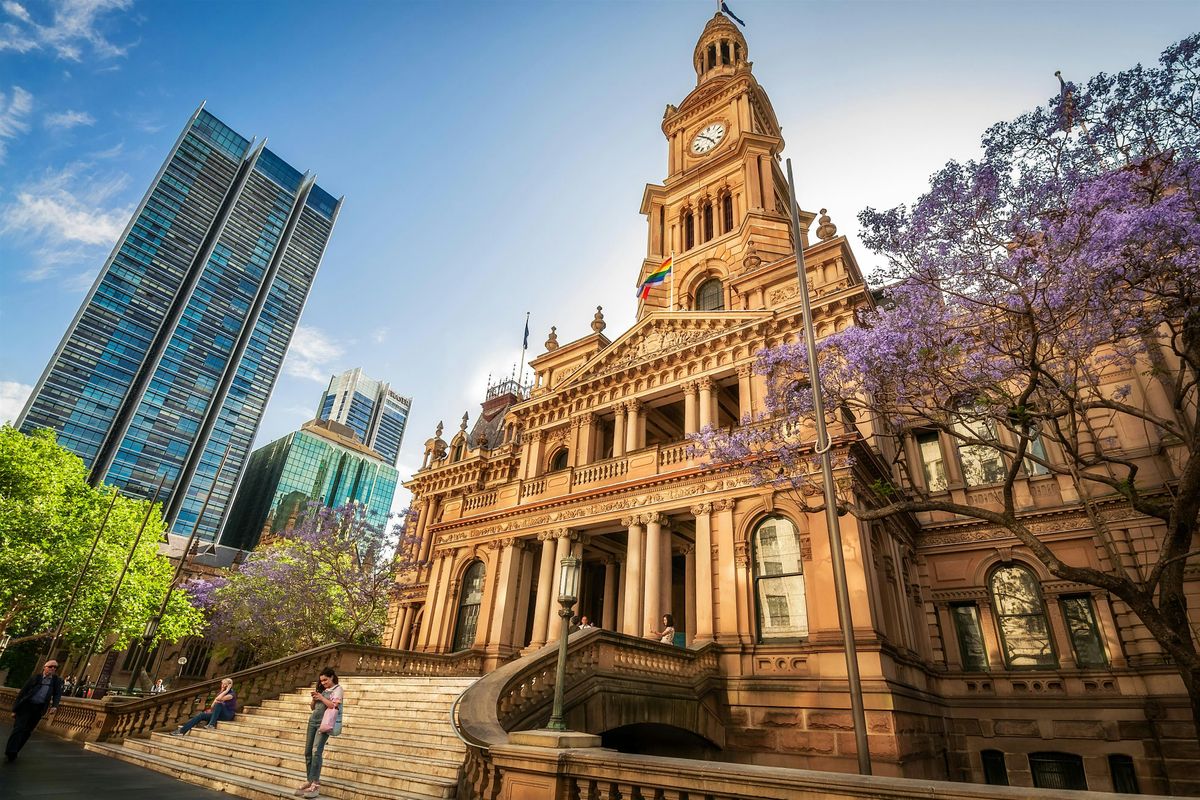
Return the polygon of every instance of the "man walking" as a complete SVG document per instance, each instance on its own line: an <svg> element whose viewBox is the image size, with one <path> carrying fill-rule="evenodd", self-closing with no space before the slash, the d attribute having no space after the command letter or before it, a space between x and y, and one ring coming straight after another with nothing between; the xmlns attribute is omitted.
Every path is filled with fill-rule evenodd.
<svg viewBox="0 0 1200 800"><path fill-rule="evenodd" d="M14 719L12 732L7 742L5 753L8 762L15 761L20 750L25 744L45 713L54 714L60 702L64 683L57 673L58 665L56 661L51 660L46 662L41 673L30 678L20 690L15 700L13 708Z"/></svg>

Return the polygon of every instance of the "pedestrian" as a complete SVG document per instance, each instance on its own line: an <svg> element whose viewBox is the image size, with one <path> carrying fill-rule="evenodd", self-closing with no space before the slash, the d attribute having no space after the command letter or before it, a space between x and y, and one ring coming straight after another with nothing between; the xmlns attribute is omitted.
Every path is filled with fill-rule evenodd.
<svg viewBox="0 0 1200 800"><path fill-rule="evenodd" d="M160 694L166 691L163 679L159 678L154 684L151 689L151 694Z"/></svg>
<svg viewBox="0 0 1200 800"><path fill-rule="evenodd" d="M330 735L336 735L340 732L341 716L341 707L345 691L340 687L337 674L331 667L327 667L320 672L315 688L310 694L310 705L311 711L307 726L307 732L305 748L305 758L307 770L307 783L296 791L295 795L307 798L315 798L319 796L319 783L323 760L323 750ZM336 712L327 718L329 711Z"/></svg>
<svg viewBox="0 0 1200 800"><path fill-rule="evenodd" d="M185 735L194 727L202 722L207 722L208 729L217 729L217 721L232 721L235 717L237 706L236 693L233 688L233 680L227 677L221 680L221 689L215 697L209 709L197 714L186 723L170 734L178 737Z"/></svg>
<svg viewBox="0 0 1200 800"><path fill-rule="evenodd" d="M651 636L657 638L661 643L674 644L675 629L672 614L663 614L662 619L663 629L649 632Z"/></svg>
<svg viewBox="0 0 1200 800"><path fill-rule="evenodd" d="M19 691L13 705L13 728L6 745L5 754L8 762L14 762L18 754L44 715L55 713L61 700L64 682L57 674L58 664L55 660L49 660L45 664L40 674L30 678Z"/></svg>
<svg viewBox="0 0 1200 800"><path fill-rule="evenodd" d="M582 616L578 625L579 629L589 629L594 627L587 616Z"/></svg>

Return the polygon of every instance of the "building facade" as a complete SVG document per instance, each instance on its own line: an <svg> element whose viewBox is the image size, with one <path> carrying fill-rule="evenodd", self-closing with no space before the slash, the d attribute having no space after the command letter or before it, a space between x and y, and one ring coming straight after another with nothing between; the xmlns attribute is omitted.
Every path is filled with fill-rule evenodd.
<svg viewBox="0 0 1200 800"><path fill-rule="evenodd" d="M764 410L765 380L751 368L759 350L802 338L802 315L792 236L802 242L818 338L855 324L855 310L874 304L851 249L827 214L800 213L800 230L792 230L779 158L785 144L769 98L752 73L746 40L720 12L708 22L692 54L697 86L678 106L670 104L660 125L667 142L667 180L646 186L641 207L648 224L647 254L636 276L640 284L674 253L673 277L640 299L635 325L611 340L598 311L589 334L560 345L554 331L534 360L535 385L488 398L476 430L428 440L422 469L408 483L417 515L410 567L400 573L387 639L392 646L439 654L472 646L496 666L557 638L557 563L570 553L583 560L579 612L609 630L645 638L670 612L688 647L712 643L718 648L725 760L854 772L856 757L827 522L789 492L756 483L746 465L712 463L691 453L687 436L709 426L739 426ZM1099 790L1200 793L1195 767L1179 755L1195 747L1187 699L1176 671L1128 606L1097 588L1054 579L1012 536L987 524L942 513L920 513L873 523L842 517L842 536L872 758L877 774ZM1108 556L1069 479L1031 469L1017 483L1018 504L1059 557L1103 569ZM909 472L961 504L999 504L985 465L936 434L912 453L891 454L919 467ZM837 484L844 492L902 479L882 456L869 420L844 419L833 428ZM1097 506L1115 548L1132 562L1156 551L1157 524L1114 502ZM1121 429L1131 453L1146 452L1147 474L1171 480L1135 429Z"/></svg>
<svg viewBox="0 0 1200 800"><path fill-rule="evenodd" d="M339 507L352 502L364 506L370 521L381 526L386 525L398 479L397 470L377 453L363 445L352 428L330 420L314 420L304 424L302 428L256 450L251 456L227 522L222 544L243 550L253 549L262 538L294 527L310 502L318 502L329 507Z"/></svg>
<svg viewBox="0 0 1200 800"><path fill-rule="evenodd" d="M397 462L412 401L392 390L389 384L371 379L363 374L360 367L332 377L319 405L316 418L322 420L332 420L352 428L362 443L379 453L393 466Z"/></svg>
<svg viewBox="0 0 1200 800"><path fill-rule="evenodd" d="M17 423L22 430L48 427L56 430L59 442L85 460L93 482L118 486L130 495L151 498L159 484L171 535L186 538L197 525L202 539L217 540L250 448L342 203L267 148L238 134L201 107L187 122L51 358Z"/></svg>

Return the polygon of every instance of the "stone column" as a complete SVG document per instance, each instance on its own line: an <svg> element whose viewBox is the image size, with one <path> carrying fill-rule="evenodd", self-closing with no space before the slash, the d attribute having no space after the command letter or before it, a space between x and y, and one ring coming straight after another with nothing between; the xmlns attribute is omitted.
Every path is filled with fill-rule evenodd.
<svg viewBox="0 0 1200 800"><path fill-rule="evenodd" d="M611 629L618 632L623 632L624 628L624 611L625 599L628 595L627 585L627 577L628 573L627 566L628 556L623 559L618 559L618 582L619 586L618 595L618 600L616 608L616 620L615 627Z"/></svg>
<svg viewBox="0 0 1200 800"><path fill-rule="evenodd" d="M937 604L936 609L942 636L943 655L949 669L955 671L962 669L961 651L957 633L957 627L950 606L945 604ZM981 614L980 624L982 631L983 623Z"/></svg>
<svg viewBox="0 0 1200 800"><path fill-rule="evenodd" d="M714 383L712 379L706 376L700 379L698 383L699 389L699 425L701 429L716 423L713 416L713 397Z"/></svg>
<svg viewBox="0 0 1200 800"><path fill-rule="evenodd" d="M588 413L575 418L572 424L577 420L579 427L576 439L576 450L573 454L573 465L577 467L586 465L594 461L596 448L595 439L595 414Z"/></svg>
<svg viewBox="0 0 1200 800"><path fill-rule="evenodd" d="M718 500L712 504L715 514L714 534L717 541L718 553L718 565L715 583L719 600L719 613L716 623L718 636L723 643L737 641L739 635L736 590L734 531L732 521L733 499Z"/></svg>
<svg viewBox="0 0 1200 800"><path fill-rule="evenodd" d="M529 437L531 441L530 450L530 461L526 468L526 475L527 479L535 478L541 475L544 471L544 452L546 433L544 430L530 432Z"/></svg>
<svg viewBox="0 0 1200 800"><path fill-rule="evenodd" d="M642 519L646 526L644 580L643 621L644 633L661 628L660 614L666 613L666 609L660 608L661 596L660 586L662 577L662 526L663 518L658 513L646 515Z"/></svg>
<svg viewBox="0 0 1200 800"><path fill-rule="evenodd" d="M615 558L609 557L604 560L605 572L603 594L603 610L601 620L601 627L610 631L616 630L617 621L616 617L617 585L617 563Z"/></svg>
<svg viewBox="0 0 1200 800"><path fill-rule="evenodd" d="M990 669L1004 669L1007 662L1003 655L1002 648L998 633L998 627L993 612L991 602L987 600L979 601L978 608L980 619L980 625ZM951 628L950 634L955 636L955 629ZM957 636L953 645L957 647Z"/></svg>
<svg viewBox="0 0 1200 800"><path fill-rule="evenodd" d="M641 437L641 416L643 408L642 403L636 400L632 400L626 403L627 419L625 431L626 437L626 452L631 452L638 449L642 446Z"/></svg>
<svg viewBox="0 0 1200 800"><path fill-rule="evenodd" d="M619 403L614 406L613 457L622 457L626 455L626 417L625 404Z"/></svg>
<svg viewBox="0 0 1200 800"><path fill-rule="evenodd" d="M739 425L742 419L753 419L754 407L752 394L753 378L753 368L749 365L738 366L737 372L739 381Z"/></svg>
<svg viewBox="0 0 1200 800"><path fill-rule="evenodd" d="M555 539L551 533L540 533L537 538L541 543L541 549L535 611L531 644L536 648L546 643L552 599L552 583L554 579L554 561Z"/></svg>
<svg viewBox="0 0 1200 800"><path fill-rule="evenodd" d="M440 507L440 498L433 496L426 500L424 506L427 512L419 522L420 532L419 561L424 562L429 561L432 548L433 537L429 529L433 519Z"/></svg>
<svg viewBox="0 0 1200 800"><path fill-rule="evenodd" d="M674 613L673 602L673 567L672 563L673 551L673 536L669 527L663 531L661 539L662 555L660 564L659 599L660 613ZM664 524L669 525L669 520L664 520Z"/></svg>
<svg viewBox="0 0 1200 800"><path fill-rule="evenodd" d="M516 566L519 574L515 602L512 641L514 648L522 648L527 640L527 627L530 623L528 615L533 583L533 574L536 568L535 564L536 558L533 552L535 539L530 538L521 540L522 547L517 555Z"/></svg>
<svg viewBox="0 0 1200 800"><path fill-rule="evenodd" d="M429 588L425 605L424 623L418 638L418 650L427 651L437 643L433 638L436 627L435 620L436 609L440 604L440 597L447 590L445 584L448 579L443 576L445 557L439 556L432 566L428 583Z"/></svg>
<svg viewBox="0 0 1200 800"><path fill-rule="evenodd" d="M640 518L633 517L622 519L622 525L628 528L628 538L626 560L626 577L624 589L622 633L635 636L642 636L643 550L643 530Z"/></svg>
<svg viewBox="0 0 1200 800"><path fill-rule="evenodd" d="M571 551L573 536L570 531L565 529L554 532L557 539L554 561L552 567L552 597L550 598L551 608L549 616L548 633L548 641L557 641L561 630L562 619L557 612L557 599L560 588L558 584L561 561L569 555Z"/></svg>
<svg viewBox="0 0 1200 800"><path fill-rule="evenodd" d="M690 508L696 522L695 555L695 608L694 641L700 642L710 641L713 637L713 589L711 533L711 521L712 503L703 503Z"/></svg>
<svg viewBox="0 0 1200 800"><path fill-rule="evenodd" d="M1097 615L1097 619L1104 644L1111 666L1115 668L1125 668L1128 664L1121 645L1119 633L1112 610L1110 602L1105 595L1091 595L1092 603Z"/></svg>
<svg viewBox="0 0 1200 800"><path fill-rule="evenodd" d="M682 386L684 397L685 408L684 415L684 433L694 433L699 430L697 406L697 383L694 381L687 381Z"/></svg>
<svg viewBox="0 0 1200 800"><path fill-rule="evenodd" d="M518 594L517 584L519 576L519 560L525 544L519 539L506 539L495 543L499 551L498 558L499 564L497 580L493 597L493 609L491 629L487 645L494 648L503 648L512 646L515 615L514 611Z"/></svg>
<svg viewBox="0 0 1200 800"><path fill-rule="evenodd" d="M398 649L405 650L411 649L412 643L412 629L415 623L417 613L417 609L416 605L412 603L407 603L404 608L403 623L397 645Z"/></svg>
<svg viewBox="0 0 1200 800"><path fill-rule="evenodd" d="M745 171L744 182L748 192L748 205L751 210L759 210L763 208L762 189L762 184L759 177L759 165L757 157L752 157L745 160Z"/></svg>
<svg viewBox="0 0 1200 800"><path fill-rule="evenodd" d="M685 594L684 629L686 633L685 641L690 644L695 639L696 625L696 570L695 547L687 545L682 548L685 560Z"/></svg>
<svg viewBox="0 0 1200 800"><path fill-rule="evenodd" d="M493 629L501 569L501 558L505 544L497 539L486 544L486 548L492 553L490 558L484 559L485 570L483 591L473 646L478 649L484 649L496 642Z"/></svg>

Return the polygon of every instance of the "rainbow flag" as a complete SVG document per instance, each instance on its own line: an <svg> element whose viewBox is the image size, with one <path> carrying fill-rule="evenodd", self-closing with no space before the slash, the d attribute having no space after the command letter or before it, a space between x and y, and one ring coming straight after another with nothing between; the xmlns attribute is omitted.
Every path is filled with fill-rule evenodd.
<svg viewBox="0 0 1200 800"><path fill-rule="evenodd" d="M656 285L661 284L671 274L673 265L673 256L669 256L662 264L659 270L651 274L638 289L638 295L640 299L645 300L649 295L651 288Z"/></svg>

